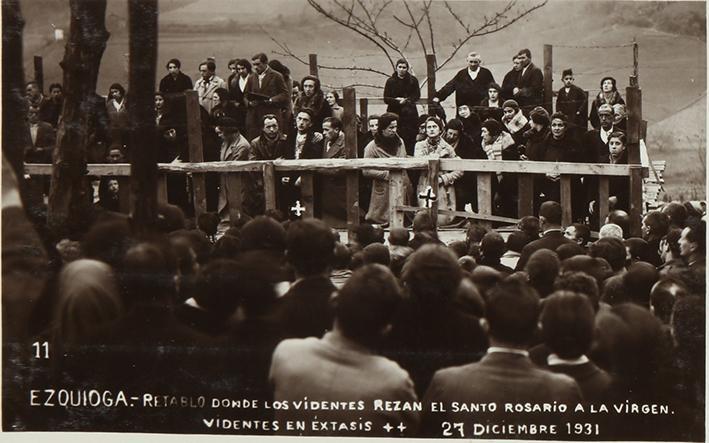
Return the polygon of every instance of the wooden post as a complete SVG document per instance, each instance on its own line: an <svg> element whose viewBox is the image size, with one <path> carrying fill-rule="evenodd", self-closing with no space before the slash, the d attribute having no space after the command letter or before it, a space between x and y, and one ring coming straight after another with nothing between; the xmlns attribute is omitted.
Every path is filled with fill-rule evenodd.
<svg viewBox="0 0 709 443"><path fill-rule="evenodd" d="M355 89L351 87L346 87L343 92L343 106L344 110L343 119L343 125L345 136L346 158L357 158L357 148L358 144L357 139L358 134L355 110L356 98L356 93ZM348 171L346 174L346 197L347 219L348 239L354 239L354 232L359 223L359 178L358 171ZM364 109L366 113L367 99L360 99L360 110L362 110L362 100L364 100ZM323 190L325 193L329 190Z"/></svg>
<svg viewBox="0 0 709 443"><path fill-rule="evenodd" d="M583 130L586 131L588 130L589 115L589 92L586 90L584 90L585 102L585 117L584 119L586 124Z"/></svg>
<svg viewBox="0 0 709 443"><path fill-rule="evenodd" d="M639 49L638 44L635 37L633 39L633 75L638 83L639 83Z"/></svg>
<svg viewBox="0 0 709 443"><path fill-rule="evenodd" d="M38 84L40 92L44 93L44 87L43 64L43 60L41 56L36 56L35 54L34 59L34 81Z"/></svg>
<svg viewBox="0 0 709 443"><path fill-rule="evenodd" d="M647 141L647 130L648 124L647 120L643 120L641 121L640 130L640 139L643 140Z"/></svg>
<svg viewBox="0 0 709 443"><path fill-rule="evenodd" d="M518 217L520 218L534 214L534 176L531 174L520 174L517 176L518 184Z"/></svg>
<svg viewBox="0 0 709 443"><path fill-rule="evenodd" d="M571 183L571 175L561 175L560 182L560 191L562 214L562 226L569 226L572 222L572 206Z"/></svg>
<svg viewBox="0 0 709 443"><path fill-rule="evenodd" d="M640 164L640 159L639 141L641 134L642 110L642 91L638 86L632 84L637 80L631 77L631 86L626 87L626 94L628 113L627 129L628 153L628 160L629 164Z"/></svg>
<svg viewBox="0 0 709 443"><path fill-rule="evenodd" d="M436 93L436 67L437 63L435 54L426 54L427 70L427 98L429 105L429 115L432 115L430 108L430 104Z"/></svg>
<svg viewBox="0 0 709 443"><path fill-rule="evenodd" d="M552 45L545 44L543 56L544 58L544 107L551 115L553 112L552 106L553 96L553 62L552 57L553 53L553 49Z"/></svg>
<svg viewBox="0 0 709 443"><path fill-rule="evenodd" d="M318 73L318 69L317 54L309 54L309 69L310 75L317 77L319 77Z"/></svg>
<svg viewBox="0 0 709 443"><path fill-rule="evenodd" d="M158 186L157 195L158 203L164 204L168 204L167 177L167 173L160 173L158 177ZM122 201L121 204L122 207Z"/></svg>
<svg viewBox="0 0 709 443"><path fill-rule="evenodd" d="M405 190L403 174L406 174L406 171L400 170L389 171L389 201L390 215L389 220L390 224L390 228L404 227L404 213L396 208L404 205Z"/></svg>
<svg viewBox="0 0 709 443"><path fill-rule="evenodd" d="M301 205L305 207L305 211L302 218L314 218L314 177L313 173L305 172L300 175L300 183Z"/></svg>
<svg viewBox="0 0 709 443"><path fill-rule="evenodd" d="M201 114L198 91L185 91L187 120L187 133L189 153L189 161L195 163L204 162L203 152ZM193 173L192 178L194 207L196 216L206 212L206 193L205 178L204 174Z"/></svg>
<svg viewBox="0 0 709 443"><path fill-rule="evenodd" d="M598 224L599 227L603 225L607 216L609 212L609 176L600 176L598 182L598 217L599 217Z"/></svg>
<svg viewBox="0 0 709 443"><path fill-rule="evenodd" d="M492 215L492 201L493 197L492 190L492 173L486 172L478 172L477 174L478 213L481 214ZM484 222L480 223L489 227L492 225L488 222Z"/></svg>
<svg viewBox="0 0 709 443"><path fill-rule="evenodd" d="M119 200L120 212L126 214L130 213L131 201L130 176L121 176L117 178L119 186Z"/></svg>
<svg viewBox="0 0 709 443"><path fill-rule="evenodd" d="M241 217L242 208L243 204L242 200L243 180L243 174L236 172L227 173L226 179L229 190L227 195L230 219L230 223L233 227Z"/></svg>
<svg viewBox="0 0 709 443"><path fill-rule="evenodd" d="M434 226L437 226L438 210L438 202L442 197L439 192L438 181L440 173L440 160L436 159L431 159L428 163L428 171L429 183L436 197L435 200L431 201L430 212L431 219Z"/></svg>
<svg viewBox="0 0 709 443"><path fill-rule="evenodd" d="M636 237L641 237L641 223L643 211L643 195L642 188L643 182L642 167L631 167L630 184L630 209L629 213L630 217L630 235Z"/></svg>
<svg viewBox="0 0 709 443"><path fill-rule="evenodd" d="M360 98L359 101L359 115L360 115L363 126L362 130L366 129L367 120L368 116L368 99L366 98Z"/></svg>
<svg viewBox="0 0 709 443"><path fill-rule="evenodd" d="M264 163L263 172L263 182L265 198L265 210L276 209L276 178L274 166L272 162ZM285 214L286 216L289 214Z"/></svg>

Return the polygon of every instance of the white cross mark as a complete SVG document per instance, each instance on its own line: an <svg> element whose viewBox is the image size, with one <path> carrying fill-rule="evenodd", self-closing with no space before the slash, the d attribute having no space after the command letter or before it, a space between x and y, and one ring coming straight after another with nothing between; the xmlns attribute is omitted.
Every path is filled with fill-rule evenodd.
<svg viewBox="0 0 709 443"><path fill-rule="evenodd" d="M436 200L436 196L433 192L432 186L428 186L425 191L426 192L421 193L417 196L421 199L425 200L425 205L426 209L431 207L431 202Z"/></svg>
<svg viewBox="0 0 709 443"><path fill-rule="evenodd" d="M306 211L306 208L302 206L301 205L299 200L298 199L295 206L290 208L292 213L293 212L295 213L297 217L300 217L302 213Z"/></svg>
<svg viewBox="0 0 709 443"><path fill-rule="evenodd" d="M400 423L396 428L398 429L400 433L404 433L403 432L407 427L402 423Z"/></svg>
<svg viewBox="0 0 709 443"><path fill-rule="evenodd" d="M390 433L392 429L394 429L393 425L392 427L387 421L387 424L382 427L388 432L386 433Z"/></svg>

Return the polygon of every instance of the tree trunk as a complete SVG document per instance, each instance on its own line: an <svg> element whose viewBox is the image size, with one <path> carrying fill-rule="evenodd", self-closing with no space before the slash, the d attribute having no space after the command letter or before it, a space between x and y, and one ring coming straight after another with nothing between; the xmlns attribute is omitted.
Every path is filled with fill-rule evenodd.
<svg viewBox="0 0 709 443"><path fill-rule="evenodd" d="M154 229L157 221L157 182L158 178L157 161L158 156L157 147L158 143L155 118L154 103L157 51L157 0L129 0L130 41L129 46L129 74L128 109L130 117L130 136L131 190L134 197L132 210L134 227L138 233L148 233Z"/></svg>
<svg viewBox="0 0 709 443"><path fill-rule="evenodd" d="M71 21L68 40L66 44L64 58L60 64L63 69L64 103L61 122L58 129L57 142L53 157L53 169L48 212L48 223L51 230L56 233L69 233L83 230L89 222L92 210L92 191L86 177L86 154L88 139L88 122L96 87L101 59L109 36L105 26L106 0L70 0Z"/></svg>
<svg viewBox="0 0 709 443"><path fill-rule="evenodd" d="M12 167L18 180L18 184L23 188L23 173L24 150L26 146L26 136L29 132L26 119L27 113L27 105L24 90L23 53L22 31L25 23L22 16L18 0L2 0L2 15L3 19L2 34L3 43L2 48L3 57L2 70L2 133L2 151L5 157Z"/></svg>

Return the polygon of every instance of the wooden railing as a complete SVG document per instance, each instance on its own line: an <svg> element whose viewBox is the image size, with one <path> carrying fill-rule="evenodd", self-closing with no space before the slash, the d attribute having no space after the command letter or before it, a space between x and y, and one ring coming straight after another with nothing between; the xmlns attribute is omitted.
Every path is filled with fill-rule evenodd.
<svg viewBox="0 0 709 443"><path fill-rule="evenodd" d="M492 215L492 191L493 175L499 172L516 174L518 179L518 217L532 215L534 210L534 174L554 174L560 176L561 201L563 224L568 224L572 222L571 189L572 176L598 176L599 221L603 222L608 212L609 178L616 176L629 177L630 217L640 219L643 210L642 179L648 175L648 168L641 165L624 165L494 160L428 159L408 158L368 159L342 159L243 161L158 164L160 175L158 190L158 200L167 202L167 173L188 173L194 177L202 177L205 172L217 172L227 174L230 190L228 197L232 220L236 220L243 207L242 192L247 173L261 173L263 178L266 209L276 209L277 172L301 172L300 200L305 209L303 217L312 217L315 202L314 175L320 172L338 173L346 179L347 230L352 232L360 221L359 196L359 171L366 169L389 171L390 199L389 203L390 223L393 228L403 226L405 213L422 209L415 206L404 206L404 175L407 170L428 170L430 182L436 183L440 171L467 171L476 173L477 181L478 213L439 210L435 202L430 209L433 214L456 215L482 221L487 224L492 222L515 223L517 219ZM118 176L122 209L127 206L127 201L130 197L130 164L88 164L86 173L91 176ZM25 164L26 173L33 175L51 175L52 164ZM193 197L196 214L203 213L206 207L205 190L193 188ZM630 232L636 236L640 232Z"/></svg>

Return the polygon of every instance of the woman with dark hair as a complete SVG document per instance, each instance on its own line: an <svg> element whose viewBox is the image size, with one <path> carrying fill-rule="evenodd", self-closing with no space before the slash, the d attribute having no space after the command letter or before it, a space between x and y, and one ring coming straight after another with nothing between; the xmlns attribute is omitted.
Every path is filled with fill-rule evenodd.
<svg viewBox="0 0 709 443"><path fill-rule="evenodd" d="M481 145L489 160L498 160L509 159L517 149L513 138L508 132L504 131L501 123L493 119L486 119L482 126L481 133L482 140ZM510 181L506 174L501 173L497 173L493 185L493 206L495 214L503 214L514 215L509 213L515 205L514 198L514 192L509 185Z"/></svg>
<svg viewBox="0 0 709 443"><path fill-rule="evenodd" d="M293 115L297 116L300 111L305 108L309 108L312 112L313 116L312 126L312 130L316 132L322 132L322 124L325 118L330 117L332 113L330 107L326 101L322 90L320 81L316 76L308 75L303 78L301 82L301 94L296 100L293 107L294 108Z"/></svg>
<svg viewBox="0 0 709 443"><path fill-rule="evenodd" d="M442 138L443 124L439 117L431 116L426 119L426 139L416 143L414 153L414 157L421 158L458 158L453 147ZM450 171L446 172L442 171L438 178L438 183L431 183L429 178L427 172L422 173L418 180L417 191L417 196L427 194L429 187L437 197L439 208L449 210L456 210L456 195L453 185L457 180L463 176L463 171ZM438 215L438 225L445 225L451 223L453 216L443 215ZM423 199L418 199L419 206L427 207L427 200Z"/></svg>
<svg viewBox="0 0 709 443"><path fill-rule="evenodd" d="M544 141L548 135L551 121L548 113L543 107L535 107L530 113L530 129L524 133L525 145L524 156L521 158L539 162L542 158Z"/></svg>
<svg viewBox="0 0 709 443"><path fill-rule="evenodd" d="M599 129L600 125L600 121L598 113L598 110L601 105L606 104L612 106L616 104L626 104L617 89L616 84L616 80L612 77L604 77L600 83L601 90L591 105L590 118L590 122L594 129Z"/></svg>
<svg viewBox="0 0 709 443"><path fill-rule="evenodd" d="M384 101L388 105L387 112L396 113L399 117L399 134L404 141L408 155L413 155L416 141L416 135L418 131L418 114L416 103L420 98L419 80L410 73L410 65L406 59L402 58L396 61L395 72L386 80L384 91Z"/></svg>
<svg viewBox="0 0 709 443"><path fill-rule="evenodd" d="M110 86L106 102L106 109L109 120L109 127L111 144L124 145L128 143L127 131L129 123L129 119L126 101L126 92L124 87L120 83L115 83Z"/></svg>
<svg viewBox="0 0 709 443"><path fill-rule="evenodd" d="M287 91L293 91L293 81L290 75L291 73L289 68L276 59L273 59L268 62L270 68L278 72L283 76ZM293 111L293 99L292 94L288 94L288 104L281 109L281 120L286 127L289 128L294 124L293 120L294 116Z"/></svg>
<svg viewBox="0 0 709 443"><path fill-rule="evenodd" d="M228 117L236 120L238 110L235 105L231 100L227 89L223 88L217 88L214 92L212 100L213 103L213 107L210 113L211 118L215 125L221 118Z"/></svg>
<svg viewBox="0 0 709 443"><path fill-rule="evenodd" d="M344 113L344 108L340 104L340 99L339 95L336 90L332 90L327 93L325 97L328 104L332 110L332 117L335 117L342 121Z"/></svg>
<svg viewBox="0 0 709 443"><path fill-rule="evenodd" d="M478 113L481 121L485 121L489 118L501 121L503 114L503 104L501 96L501 88L496 82L491 82L488 88L488 94L487 98L483 99L480 106L489 108L486 110L479 110Z"/></svg>
<svg viewBox="0 0 709 443"><path fill-rule="evenodd" d="M629 211L629 177L617 176L609 177L609 211L618 210ZM598 163L621 164L628 164L627 145L626 134L620 131L614 131L609 135L608 142L609 155L598 159ZM594 179L589 181L587 189L590 201L589 210L592 214L597 210L596 201L598 185L597 187L598 180Z"/></svg>
<svg viewBox="0 0 709 443"><path fill-rule="evenodd" d="M158 162L167 163L178 161L189 161L189 157L185 116L175 111L176 107L172 101L175 99L156 91L155 98L156 121L158 133ZM172 173L167 175L167 186L168 202L177 205L187 214L192 214L193 208L189 200L187 176L183 173Z"/></svg>
<svg viewBox="0 0 709 443"><path fill-rule="evenodd" d="M364 149L364 158L390 158L394 157L407 158L404 141L397 135L398 115L387 112L380 116L378 122L378 128L373 140ZM372 189L369 209L365 218L370 223L389 224L389 181L390 175L389 171L369 170L363 170L363 175L372 179ZM404 191L405 203L410 192L411 185L406 174L402 174L404 182L405 193Z"/></svg>

